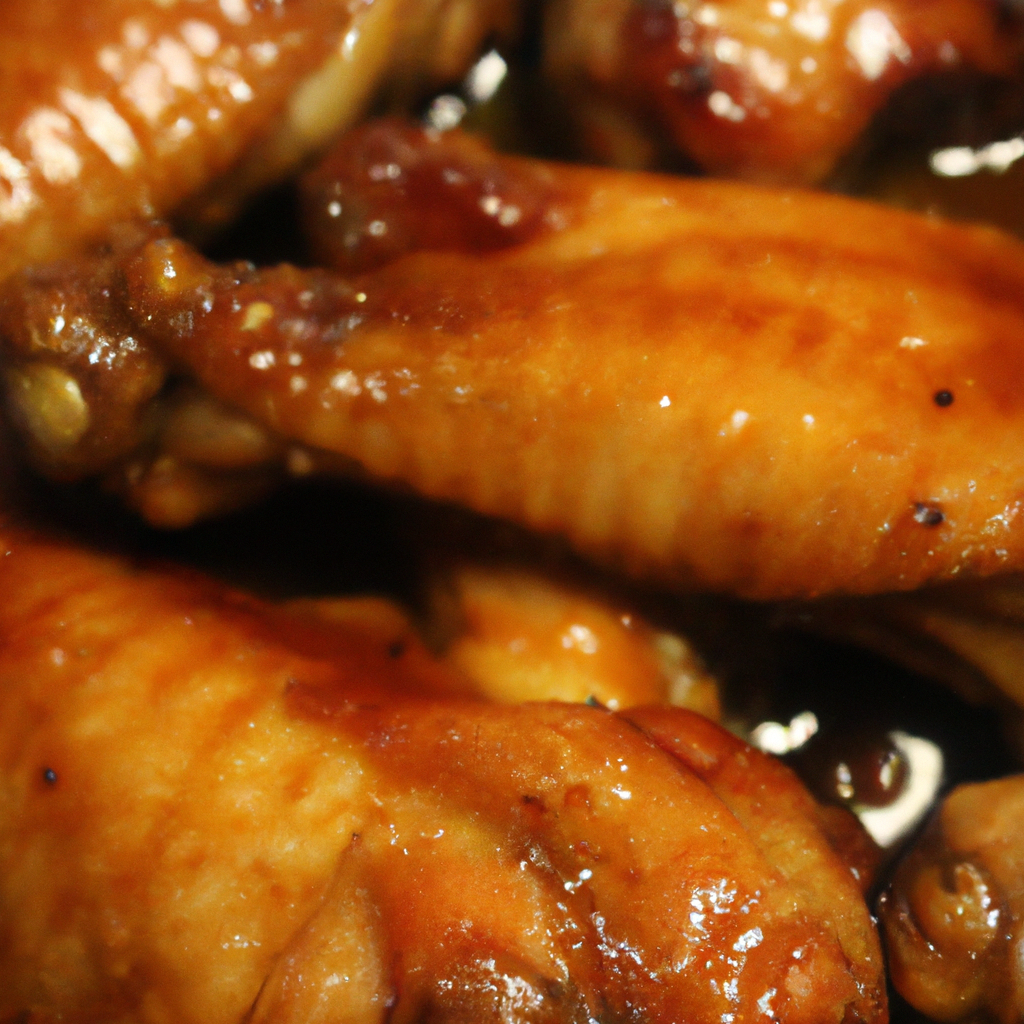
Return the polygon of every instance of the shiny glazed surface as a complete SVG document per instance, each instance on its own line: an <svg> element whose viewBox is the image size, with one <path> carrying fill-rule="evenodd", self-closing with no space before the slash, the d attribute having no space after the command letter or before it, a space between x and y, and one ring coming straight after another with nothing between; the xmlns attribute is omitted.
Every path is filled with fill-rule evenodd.
<svg viewBox="0 0 1024 1024"><path fill-rule="evenodd" d="M925 76L952 75L1012 79L1021 65L1021 33L1008 7L989 0L794 0L721 0L672 3L662 0L555 0L547 6L546 66L555 81L560 83L580 123L584 145L605 160L637 167L653 162L673 146L710 173L778 183L811 183L824 179L901 85Z"/></svg>
<svg viewBox="0 0 1024 1024"><path fill-rule="evenodd" d="M878 944L854 879L826 842L819 811L788 770L689 712L655 707L621 715L582 706L543 704L501 707L458 696L466 682L405 636L397 647L393 615L361 605L344 622L337 607L270 607L194 577L120 563L4 527L0 546L0 767L0 948L0 1017L74 1021L205 1021L260 1020L400 1020L675 1021L682 1005L691 1021L774 1019L814 1024L885 1019Z"/></svg>
<svg viewBox="0 0 1024 1024"><path fill-rule="evenodd" d="M888 965L895 985L905 998L932 1019L953 1022L982 1018L1012 1024L1024 1017L1024 965L1020 956L1024 939L1024 775L960 787L946 798L928 832L900 866L892 886L881 904L881 919L887 943Z"/></svg>
<svg viewBox="0 0 1024 1024"><path fill-rule="evenodd" d="M3 234L0 279L28 263L64 257L84 243L102 239L116 222L171 216L187 205L187 218L206 226L224 221L255 191L282 178L359 116L383 82L410 95L464 73L482 39L515 33L519 7L500 3L417 0L199 0L165 3L148 0L18 0L6 4L0 42L0 230Z"/></svg>
<svg viewBox="0 0 1024 1024"><path fill-rule="evenodd" d="M579 549L661 580L766 597L905 589L963 572L986 574L1020 564L1018 516L1024 468L1015 429L1024 309L1024 248L998 233L897 213L835 197L550 166L549 229L495 252L412 252L368 273L343 279L320 271L216 267L176 240L156 240L125 266L132 320L140 334L218 398L245 410L277 434L359 462L372 476L568 537Z"/></svg>
<svg viewBox="0 0 1024 1024"><path fill-rule="evenodd" d="M718 721L721 709L717 683L687 640L675 633L658 630L627 607L578 588L514 567L460 566L450 573L447 582L435 586L433 631L440 633L446 659L473 680L475 691L495 701L553 700L599 703L613 710L636 705L666 703L689 708Z"/></svg>
<svg viewBox="0 0 1024 1024"><path fill-rule="evenodd" d="M581 1020L736 1020L884 1020L878 948L861 901L826 844L857 845L774 764L692 716L661 707L611 715L596 708L488 706L469 697L595 697L621 707L666 695L665 651L597 605L505 579L463 583L465 631L435 663L398 610L381 602L299 602L273 609L194 578L120 565L7 529L0 552L0 749L0 947L14 952L0 974L0 1018L91 1021ZM137 254L125 232L93 263L38 272L5 294L6 401L40 465L54 477L109 473L153 519L181 524L260 494L284 475L368 467L372 475L567 534L582 548L657 578L767 596L911 586L921 580L1017 565L1018 469L1013 448L1020 251L993 236L861 212L844 202L621 179L497 158L466 138L431 139L386 124L365 130L307 181L307 219L328 260L350 277L215 267L164 236ZM769 53L754 4L633 9L622 36L631 75L689 75L706 163L761 179L817 177L900 80L941 67L1004 74L1016 52L991 35L993 6L949 3L899 12L836 4L821 74L802 65L822 49L792 35ZM1016 926L1014 810L993 788L959 826L956 851L996 838L945 876L912 860L895 891L941 953L909 943L899 985L939 1017L984 1004L1010 1022L1018 1009L1008 928ZM322 103L346 73L336 38L318 72L281 89L244 145L236 121L203 144L246 165L241 185L195 151L199 216L217 220L253 183L275 177L327 131ZM348 14L374 48L341 107L352 109L395 53L409 76L457 75L488 28L515 19L511 4L374 2ZM129 25L103 69L123 75L109 107L129 125L139 104L187 92L165 34L150 45ZM82 127L90 160L97 135L63 94L12 136L11 198L75 165L52 133ZM180 199L154 198L161 174L194 169L173 145L147 155L146 183L108 175L111 216L171 210ZM703 34L697 63L673 67L679 43L726 13L736 24ZM436 16L465 29L418 65ZM9 268L59 248L31 229ZM81 238L80 210L70 202L52 237ZM773 106L780 70L814 79ZM850 104L842 126L820 116L823 96ZM812 23L821 6L787 9L788 27ZM867 391L837 395L835 381L868 378ZM218 10L234 26L249 8L223 1ZM85 47L55 74L93 66ZM202 86L230 83L233 55ZM189 22L178 31L188 47L203 39ZM604 649L593 662L582 624ZM320 40L301 58L318 65Z"/></svg>
<svg viewBox="0 0 1024 1024"><path fill-rule="evenodd" d="M222 4L213 0L171 5L104 0L88 3L22 0L6 7L0 43L0 219L4 240L0 277L26 263L66 255L69 245L101 237L113 221L166 214L232 166L283 110L298 85L327 58L352 19L342 3L309 1L257 4L244 0Z"/></svg>

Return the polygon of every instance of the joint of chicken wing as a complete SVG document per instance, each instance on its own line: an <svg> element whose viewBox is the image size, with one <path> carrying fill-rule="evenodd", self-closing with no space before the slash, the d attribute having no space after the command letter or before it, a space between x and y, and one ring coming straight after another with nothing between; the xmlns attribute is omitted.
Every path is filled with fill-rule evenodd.
<svg viewBox="0 0 1024 1024"><path fill-rule="evenodd" d="M1024 776L1011 777L959 787L944 801L927 833L901 864L880 909L893 985L910 1003L934 1020L949 1022L976 1020L980 1016L1007 1024L1019 1020L1024 1012L1024 970L1020 953L1024 942Z"/></svg>

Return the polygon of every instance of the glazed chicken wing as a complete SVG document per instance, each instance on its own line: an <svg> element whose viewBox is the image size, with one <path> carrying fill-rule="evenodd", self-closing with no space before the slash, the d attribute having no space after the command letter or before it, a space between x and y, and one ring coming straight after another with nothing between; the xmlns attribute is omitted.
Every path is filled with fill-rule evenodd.
<svg viewBox="0 0 1024 1024"><path fill-rule="evenodd" d="M524 5L506 0L14 0L0 31L0 378L3 411L31 465L58 482L99 476L157 526L185 526L311 473L352 475L513 521L648 580L762 598L874 593L1024 568L1019 382L1024 331L1024 248L1004 236L819 195L595 170L499 156L471 137L382 120L354 132L302 181L305 228L321 270L216 263L170 233L165 217L195 241L257 190L293 171L381 92L405 102L459 78L484 41L515 36ZM27 527L0 436L0 1024L756 1024L883 1024L887 1017L883 955L865 899L880 855L846 809L819 806L787 768L693 712L720 713L717 685L685 640L582 585L457 560L418 620L384 597L264 601L197 574L87 551ZM820 180L896 88L920 76L950 69L1006 82L1021 71L1018 17L996 0L651 3L623 0L549 0L546 65L606 139L640 140L657 120L704 166L760 180ZM909 1001L940 1019L1021 1018L1021 784L1013 779L953 794L932 834L899 871L883 905L894 979ZM932 634L973 657L978 639L940 623ZM994 659L1018 696L1016 645Z"/></svg>
<svg viewBox="0 0 1024 1024"><path fill-rule="evenodd" d="M605 160L636 167L654 162L673 146L713 174L784 183L812 183L825 178L899 86L924 76L945 74L1011 80L1021 73L1021 30L1008 5L990 0L794 0L698 0L692 3L661 0L552 0L547 7L546 66L579 120L585 148Z"/></svg>
<svg viewBox="0 0 1024 1024"><path fill-rule="evenodd" d="M384 78L433 84L463 72L486 37L515 29L517 5L484 0L378 0L349 4L339 0L194 0L188 3L155 3L148 0L14 0L4 4L0 49L0 279L29 262L62 256L84 242L102 238L113 221L170 215L189 199L193 215L218 222L256 187L275 181L358 117Z"/></svg>
<svg viewBox="0 0 1024 1024"><path fill-rule="evenodd" d="M935 1020L949 1022L991 1019L1004 1024L1016 1024L1024 1015L1024 833L1024 775L960 787L946 799L928 833L900 867L880 909L894 986L910 1003Z"/></svg>
<svg viewBox="0 0 1024 1024"><path fill-rule="evenodd" d="M824 839L820 812L787 770L690 712L661 708L619 714L580 705L491 705L465 696L467 682L408 637L397 646L387 613L317 615L308 606L270 607L200 578L125 564L5 527L0 542L0 1019L85 1022L378 1021L677 1021L682 1006L690 1023L762 1019L819 1024L885 1020L880 954L869 916L852 876Z"/></svg>
<svg viewBox="0 0 1024 1024"><path fill-rule="evenodd" d="M432 632L440 642L447 660L472 679L475 691L496 701L538 700L595 701L614 710L634 705L665 703L687 707L716 720L721 710L717 683L689 642L675 632L657 629L631 608L519 566L469 565L454 566L434 587Z"/></svg>
<svg viewBox="0 0 1024 1024"><path fill-rule="evenodd" d="M578 549L660 580L766 597L904 589L964 572L989 574L1021 563L1020 498L1024 464L1017 435L1024 285L1024 246L991 230L962 227L833 197L541 164L482 154L464 142L385 125L370 127L348 143L376 156L348 161L359 174L339 181L336 202L342 247L404 231L413 248L362 274L213 265L182 242L160 237L125 257L26 277L7 290L2 317L9 408L43 464L71 477L103 446L117 457L140 440L134 431L160 373L180 374L281 442L294 472L348 469L568 538ZM415 214L422 207L463 226L441 250ZM145 460L125 469L127 487L146 476ZM124 437L111 427L110 410L123 408ZM128 395L118 382L122 374L146 385ZM125 355L110 374L104 364L107 351Z"/></svg>

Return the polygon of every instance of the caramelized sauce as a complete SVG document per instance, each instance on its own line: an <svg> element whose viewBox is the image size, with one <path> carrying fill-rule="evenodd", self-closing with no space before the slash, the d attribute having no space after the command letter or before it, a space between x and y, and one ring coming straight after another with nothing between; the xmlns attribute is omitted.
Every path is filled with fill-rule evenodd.
<svg viewBox="0 0 1024 1024"><path fill-rule="evenodd" d="M490 147L471 136L427 131L401 121L380 120L357 129L303 180L302 188L306 227L318 262L346 273L370 270L410 251L451 251L483 253L524 243L557 225L564 225L569 210L560 208L557 182L539 164L515 160L496 161Z"/></svg>
<svg viewBox="0 0 1024 1024"><path fill-rule="evenodd" d="M574 108L585 148L598 159L628 166L649 165L673 150L686 154L711 173L779 183L813 183L826 177L900 85L925 76L965 71L981 78L1014 80L1020 57L1020 27L998 4L945 0L888 4L884 10L866 1L831 6L816 3L706 2L692 4L611 2L600 4L585 0L564 0L550 8L547 66Z"/></svg>
<svg viewBox="0 0 1024 1024"><path fill-rule="evenodd" d="M302 663L280 689L285 721L365 754L358 771L373 780L376 810L353 828L331 880L307 879L298 899L274 892L268 903L296 929L287 953L272 970L250 1019L273 1021L286 1003L300 1020L313 1012L302 978L336 978L342 964L362 985L354 999L423 1019L564 1021L634 1018L643 986L651 1019L671 1019L681 1005L732 1009L728 1001L658 991L675 971L649 922L634 920L636 893L647 916L682 933L707 908L726 919L704 971L726 994L743 980L746 1003L763 987L767 1012L820 1022L850 999L844 1019L878 1019L884 1002L869 969L844 977L830 937L778 919L762 954L724 894L724 867L697 878L678 908L653 891L652 870L629 846L638 827L669 831L687 863L706 856L705 836L686 844L670 807L682 765L720 798L750 836L773 825L764 803L824 832L854 862L857 840L811 802L778 767L701 722L657 711L619 718L595 708L503 714L463 700L431 698L469 690L468 681L439 667L401 622L337 626L334 608L305 604L278 616L246 601L182 587L189 619L245 635L236 657L283 650ZM521 322L551 294L542 264L500 266L495 278L448 285L466 272L466 261L441 262L439 274L400 284L405 269L347 282L285 270L263 277L247 266L214 272L168 242L161 269L182 275L180 290L132 268L146 318L169 314L172 358L124 342L142 333L116 266L37 279L25 292L10 291L6 310L12 370L25 396L22 427L37 443L34 455L55 478L90 473L153 439L142 413L205 313L226 298L206 327L237 341L238 314L254 345L236 344L250 370L217 364L204 369L253 401L270 427L288 426L295 379L269 372L286 364L337 376L367 333L398 323L412 331L445 331L460 359L488 321ZM555 239L578 215L579 192L523 163L497 161L469 140L436 140L404 127L377 125L307 182L307 215L324 258L349 273L368 274L417 249L481 256ZM933 985L917 1003L939 1014L1004 999L1013 982L1008 931L1021 918L1015 895L976 855L949 851L934 837L904 865L882 911L894 928L920 929L929 941L917 979L897 974L906 991ZM705 160L751 175L744 146L762 153L791 142L784 113L763 114L716 45L681 63L698 30L673 8L636 7L623 32L629 95L646 118L673 120L682 106L702 128L686 146ZM786 301L729 302L761 253L807 267L821 259L821 246L756 236L724 243L711 232L694 246L729 269L729 288L672 301L691 322L718 321L734 335L757 335L789 311ZM936 356L916 382L912 401L945 416L1019 412L1011 345L1003 340L973 350L966 364ZM899 796L906 775L896 753L875 734L843 740L801 766L825 798L881 808ZM1005 52L984 63L988 15L947 3L929 11L936 37L918 41L901 21L908 57L893 49L878 86L869 86L842 131L853 130L885 90L934 64L952 38L967 40L965 60L1000 75L1007 65ZM939 485L914 485L891 518L899 559L931 558L939 544L970 545L963 512ZM77 839L89 824L78 802L91 793L66 745L48 733L44 748L23 761L34 798L63 801L52 815L62 842ZM1014 309L1020 282L984 258L951 283L943 268L948 241L917 265L921 281L934 292L959 288L978 306ZM626 750L630 769L646 764L643 822L623 814L626 792L608 759L580 783L564 777L566 757L588 751ZM846 318L824 308L796 317L782 361L804 369ZM612 266L587 288L627 310L661 265L634 256L634 267ZM344 378L341 390L382 406L412 382L407 366L383 378L373 372ZM811 157L792 147L766 175L818 176L848 138L837 131ZM807 970L786 974L789 995L820 985L808 1010L769 990L764 960L789 953L806 955ZM838 264L883 282L898 268L899 253L864 254L851 247L837 257ZM773 546L773 516L743 511L728 519L730 539ZM1 657L26 658L55 632L42 611ZM315 790L315 770L297 769L282 788L297 802ZM654 337L669 305L654 304L637 316L637 334ZM217 728L236 731L256 705L248 696L226 711ZM977 534L1011 525L1020 499L1009 496ZM752 593L810 592L806 581L756 582ZM424 830L449 815L466 828L447 839ZM882 458L898 456L900 444L882 431L872 441ZM78 334L67 343L53 325L74 310ZM729 871L742 871L741 837L730 835ZM459 403L477 381L462 375L445 401ZM546 425L522 425L512 442L531 445ZM920 444L942 443L942 421L928 420ZM728 585L761 571L755 559L741 560ZM515 945L540 919L547 933L527 949ZM124 943L119 920L100 939L108 951ZM482 401L501 409L511 389L493 386ZM69 569L62 557L42 558L40 575ZM136 893L144 877L143 867L117 876ZM579 314L588 343L604 316ZM749 881L741 908L751 913L761 894ZM855 869L865 887L873 865L865 854ZM98 659L84 647L73 656L94 669ZM147 869L160 848L158 841L143 851ZM103 591L83 576L80 594ZM63 898L65 917L82 891ZM593 911L610 894L610 913ZM68 962L51 971L71 979ZM333 444L330 428L315 441Z"/></svg>
<svg viewBox="0 0 1024 1024"><path fill-rule="evenodd" d="M215 269L173 241L155 243L129 269L131 299L152 335L222 400L240 405L288 437L356 459L373 475L572 538L582 548L662 579L771 596L908 587L966 569L989 572L1013 563L1017 474L1007 423L1016 415L1021 254L1007 240L826 198L734 190L724 185L604 176L599 171L557 169L560 193L575 212L564 228L487 254L416 252L349 281L314 272ZM628 492L638 512L616 519L616 494ZM957 403L943 408L932 396L956 387ZM836 390L835 379L859 379L857 389ZM654 463L672 468L655 478L642 468ZM993 467L979 490L976 466ZM830 219L834 230L823 240L818 225ZM1003 535L997 547L985 541L994 528ZM230 347L207 342L213 337L234 339Z"/></svg>
<svg viewBox="0 0 1024 1024"><path fill-rule="evenodd" d="M0 938L13 957L0 958L0 1013L162 1014L184 1022L238 1020L259 997L258 1012L295 1002L298 975L324 982L304 991L333 1010L381 999L397 1013L465 1020L507 1004L483 999L489 979L508 978L508 1003L527 1020L677 1020L681 1004L694 1021L714 1021L763 1000L784 1021L884 1020L881 953L858 887L822 832L814 804L787 770L690 712L654 707L624 715L569 703L499 706L458 696L466 681L430 657L385 605L323 603L274 608L203 579L130 565L6 529L3 535L0 673L11 713L0 722L0 754L9 793ZM53 971L62 983L39 993L36 979Z"/></svg>

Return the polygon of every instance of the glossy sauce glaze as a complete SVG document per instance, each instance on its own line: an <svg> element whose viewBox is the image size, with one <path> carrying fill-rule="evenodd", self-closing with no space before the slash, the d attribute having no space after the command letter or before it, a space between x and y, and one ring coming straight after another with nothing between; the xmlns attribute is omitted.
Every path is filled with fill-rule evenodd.
<svg viewBox="0 0 1024 1024"><path fill-rule="evenodd" d="M334 1019L387 1020L675 1021L682 1005L692 1021L750 1020L769 1007L776 1020L815 1023L884 1020L881 956L868 913L852 875L828 844L825 819L789 771L692 713L661 707L616 714L580 705L494 705L470 699L466 679L432 658L382 605L271 607L201 579L117 561L3 529L0 757L5 779L0 831L0 1014L81 1020L138 1018L201 1021L308 1020L314 1006Z"/></svg>
<svg viewBox="0 0 1024 1024"><path fill-rule="evenodd" d="M1015 438L1024 248L995 232L904 215L833 197L551 166L558 188L554 211L568 226L490 253L412 252L366 274L344 278L319 270L217 267L178 241L157 239L124 265L136 332L210 392L291 441L357 462L370 476L566 537L581 550L655 578L759 597L906 589L963 572L986 574L1018 563L1018 507L1024 472ZM22 347L23 327L5 326L9 346ZM495 157L513 172L517 160Z"/></svg>
<svg viewBox="0 0 1024 1024"><path fill-rule="evenodd" d="M326 60L352 18L341 3L293 3L203 2L175 5L104 0L85 6L63 0L44 3L22 0L6 9L0 48L3 87L0 102L0 222L5 240L0 277L27 263L65 256L75 244L103 237L111 222L165 215L236 163L249 145L266 133L300 83Z"/></svg>
<svg viewBox="0 0 1024 1024"><path fill-rule="evenodd" d="M811 183L824 179L901 85L926 75L959 75L964 86L970 75L1012 81L1021 66L1020 28L1007 6L985 0L909 0L882 4L861 0L843 2L740 0L686 3L591 0L556 0L547 7L546 64L553 79L561 84L580 122L584 143L600 158L633 166L658 162L673 147L713 174L781 183Z"/></svg>
<svg viewBox="0 0 1024 1024"><path fill-rule="evenodd" d="M559 195L558 177L539 162L505 164L482 139L460 132L445 134L397 119L380 119L356 130L344 145L336 146L301 182L304 222L317 263L348 274L373 269L408 252L420 250L486 253L531 241L535 236L565 227L572 206Z"/></svg>
<svg viewBox="0 0 1024 1024"><path fill-rule="evenodd" d="M160 393L167 376L167 366L139 340L126 310L127 300L123 279L108 256L85 262L72 272L67 264L37 274L34 285L9 294L4 314L9 324L19 326L19 339L25 356L46 337L57 360L39 362L12 357L5 360L3 372L10 400L7 412L26 427L23 434L33 456L53 479L73 478L95 471L135 449L143 436L142 407ZM126 229L121 246L132 247L148 236L147 231Z"/></svg>
<svg viewBox="0 0 1024 1024"><path fill-rule="evenodd" d="M925 835L901 863L879 909L886 940L890 973L897 988L910 1003L931 1018L944 1021L991 1019L1009 1024L1024 1015L1024 973L1021 962L1024 902L1024 777L1019 775L958 788L947 797Z"/></svg>
<svg viewBox="0 0 1024 1024"><path fill-rule="evenodd" d="M196 0L188 3L154 3L147 0L98 0L85 6L65 0L16 0L6 5L0 50L0 225L4 238L0 279L28 263L66 257L84 244L105 238L112 224L181 214L200 233L224 222L256 191L282 179L358 118L384 83L408 96L464 73L483 39L515 34L519 6L489 2L455 4L429 0Z"/></svg>
<svg viewBox="0 0 1024 1024"><path fill-rule="evenodd" d="M826 847L838 847L865 882L848 819L817 810L784 770L695 717L665 708L612 715L595 708L490 708L466 697L492 682L472 674L490 643L504 660L494 677L505 686L515 672L506 646L519 594L498 593L498 614L477 618L477 652L455 643L439 666L395 609L376 603L304 602L273 609L204 581L103 561L8 530L1 604L0 688L16 707L0 731L11 825L0 824L1 877L15 959L1 988L15 1018L309 1021L319 1014L347 1020L675 1020L682 1004L698 1019L883 1020L878 949L850 880ZM342 468L351 448L335 427L307 441L312 415L288 404L314 382L319 400L355 399L356 457L392 481L386 425L372 413L417 390L405 356L387 361L408 325L415 344L441 330L454 348L427 352L446 373L455 353L457 385L431 387L437 408L477 403L472 348L491 317L524 325L515 355L531 355L535 311L566 296L567 345L525 379L549 385L562 358L607 327L572 302L606 292L628 312L670 259L634 250L603 279L578 262L605 259L603 236L583 230L608 197L599 179L493 157L472 141L378 124L308 180L308 219L326 254L350 278L213 268L158 232L140 259L127 239L90 264L38 272L6 292L7 406L44 470L57 478L112 471L131 489L139 466L194 472L175 479L179 523L225 506L184 493L227 485L250 496L283 474ZM641 416L625 445L610 443L588 466L627 464L621 490L605 489L573 520L583 486L560 495L557 516L516 503L548 500L571 459L548 459L549 476L524 481L540 499L472 497L505 486L504 468L467 486L461 450L443 472L455 480L434 492L571 534L579 545L672 581L706 581L704 569L631 549L646 526L603 522L574 534L610 495L616 515L641 479L658 474L685 444L653 444L640 468L617 456L647 443ZM807 303L821 285L812 247L853 273L853 291L897 266L896 241L921 258L925 233L881 232L877 251L820 241L835 205L803 210L818 225L794 247L804 266L780 305L755 287L749 305L718 316L717 294L694 302L759 341L781 305ZM1013 562L1014 471L999 477L1006 508L973 534L947 490L914 476L908 537L939 536L946 550L923 577ZM754 593L812 593L817 586L785 566L764 582L772 538L758 536L785 506L778 501L748 530L728 524L715 557L754 536L762 555L744 547L718 586ZM774 235L716 243L714 226L686 237L731 283L758 280L755 254L800 263ZM966 284L933 259L915 263L930 303L939 292L969 294L964 322L991 300L1014 321L1014 274L990 287L984 259ZM622 706L665 685L644 634L630 627L624 646L635 673L614 671L600 696ZM937 415L959 413L978 379L951 358L933 370L925 405ZM888 802L887 752L841 752L863 802ZM894 81L928 66L928 48L873 23ZM632 14L629 46L680 23L677 9ZM622 629L598 608L571 606L612 655ZM444 261L421 277L422 252L493 258L491 273L462 282L467 260ZM1003 938L988 1005L1011 1015ZM537 405L502 438L506 449L537 440ZM997 897L984 877L954 912L987 911ZM815 350L805 316L777 370ZM865 587L911 584L898 559L889 559ZM660 220L609 190L642 235ZM938 230L943 248L985 249L981 237ZM836 564L820 554L821 520L808 550L839 578L864 560ZM367 370L351 369L366 327L378 340ZM413 448L446 421L433 413L404 435ZM634 329L656 338L663 312L653 300ZM249 413L236 408L250 371L272 386L254 389ZM950 905L926 878L923 918ZM922 984L933 1003L947 975L928 981L928 964L903 990ZM588 429L619 412L619 400L585 411ZM721 422L738 436L752 420L746 403ZM532 623L539 643L564 647L565 622L549 633ZM900 559L933 558L937 544L917 550L900 537ZM898 347L920 353L935 337L905 333ZM737 477L730 470L692 499L695 506ZM885 349L866 346L858 353L884 369ZM629 289L606 291L635 259ZM793 442L780 430L765 468ZM802 415L803 427L834 426L828 415ZM990 416L980 434L994 440L1003 421ZM714 214L745 219L727 198ZM927 451L930 420L910 448ZM966 943L966 966L989 951ZM482 347L485 363L502 361L501 349ZM214 352L221 327L233 353ZM521 264L502 256L538 246ZM726 333L726 355L746 355ZM981 374L990 399L998 373ZM848 784L831 771L832 797ZM1000 412L1016 410L1010 384ZM287 390L272 372L288 365ZM579 378L592 389L594 363Z"/></svg>
<svg viewBox="0 0 1024 1024"><path fill-rule="evenodd" d="M663 703L687 707L717 721L722 714L718 683L684 635L652 624L628 602L518 564L488 564L456 564L435 575L429 600L428 632L447 660L473 679L476 690L493 700L518 702L532 698L597 703L615 711L633 705Z"/></svg>

